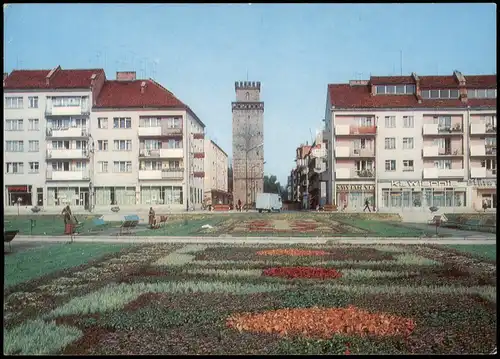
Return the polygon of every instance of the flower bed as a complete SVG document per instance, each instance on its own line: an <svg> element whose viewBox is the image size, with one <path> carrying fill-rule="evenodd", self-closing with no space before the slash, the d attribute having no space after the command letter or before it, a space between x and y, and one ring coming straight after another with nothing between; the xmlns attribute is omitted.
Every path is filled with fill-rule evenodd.
<svg viewBox="0 0 500 359"><path fill-rule="evenodd" d="M292 230L298 232L313 232L317 230L318 226L316 222L304 221L298 220L292 222L291 225Z"/></svg>
<svg viewBox="0 0 500 359"><path fill-rule="evenodd" d="M383 313L372 313L354 306L349 306L345 308L316 308L282 309L258 313L249 313L237 314L229 317L226 322L226 326L242 331L269 333L277 333L281 336L301 336L313 339L330 339L334 334L389 336L409 336L415 327L415 323L410 319Z"/></svg>
<svg viewBox="0 0 500 359"><path fill-rule="evenodd" d="M257 255L266 256L322 256L329 255L329 252L324 251L320 250L310 250L290 249L274 249L270 250L264 250L256 252Z"/></svg>
<svg viewBox="0 0 500 359"><path fill-rule="evenodd" d="M275 267L266 269L262 272L262 276L281 277L290 279L297 278L322 279L339 278L343 275L340 272L334 269L323 268L309 267Z"/></svg>

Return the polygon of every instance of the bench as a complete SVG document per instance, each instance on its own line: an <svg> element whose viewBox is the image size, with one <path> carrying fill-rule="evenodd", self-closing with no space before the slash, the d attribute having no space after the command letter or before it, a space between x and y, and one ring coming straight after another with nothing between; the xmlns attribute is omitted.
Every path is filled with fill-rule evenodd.
<svg viewBox="0 0 500 359"><path fill-rule="evenodd" d="M88 230L90 232L94 229L99 230L97 231L102 231L104 228L106 224L103 218L95 218L92 220L93 228Z"/></svg>
<svg viewBox="0 0 500 359"><path fill-rule="evenodd" d="M331 204L325 204L323 207L323 211L332 212L336 211L338 210L337 205Z"/></svg>
<svg viewBox="0 0 500 359"><path fill-rule="evenodd" d="M480 220L476 219L470 219L463 224L462 229L467 230L474 230L481 226L480 222L481 222Z"/></svg>
<svg viewBox="0 0 500 359"><path fill-rule="evenodd" d="M124 217L124 220L121 225L119 235L128 234L132 234L132 230L136 228L139 222L140 218L136 215L129 215Z"/></svg>
<svg viewBox="0 0 500 359"><path fill-rule="evenodd" d="M9 245L9 249L10 253L12 251L11 247L11 243L12 241L16 236L19 232L19 230L4 230L4 243L8 243Z"/></svg>

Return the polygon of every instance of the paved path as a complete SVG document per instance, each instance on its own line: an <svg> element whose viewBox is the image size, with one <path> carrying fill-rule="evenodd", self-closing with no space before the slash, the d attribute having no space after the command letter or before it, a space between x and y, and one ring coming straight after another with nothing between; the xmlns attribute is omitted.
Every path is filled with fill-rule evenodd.
<svg viewBox="0 0 500 359"><path fill-rule="evenodd" d="M490 237L495 235L492 233L474 231L470 231L443 227L438 227L438 233L447 235L451 235L453 237L484 237L482 236ZM416 229L429 232L435 232L435 226L425 223L421 223L401 222L400 226Z"/></svg>
<svg viewBox="0 0 500 359"><path fill-rule="evenodd" d="M390 238L370 237L266 237L187 237L159 236L149 237L148 236L130 236L75 236L73 241L83 243L95 242L102 243L225 243L229 244L248 243L252 243L301 244L325 244L329 241L335 241L336 243L357 244L477 244L496 244L496 236L471 238L463 238L456 237L439 239L437 238L422 238L414 237L408 238L394 237ZM69 242L68 236L17 236L13 242Z"/></svg>

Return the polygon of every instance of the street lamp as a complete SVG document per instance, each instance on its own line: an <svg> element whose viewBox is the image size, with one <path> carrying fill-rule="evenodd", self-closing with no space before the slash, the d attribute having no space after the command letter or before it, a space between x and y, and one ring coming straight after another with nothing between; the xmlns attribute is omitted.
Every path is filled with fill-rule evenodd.
<svg viewBox="0 0 500 359"><path fill-rule="evenodd" d="M255 202L256 194L256 179L254 176L254 169L260 164L254 164L251 168L251 173L253 192L253 196L252 201ZM266 164L266 161L265 161L261 164L264 165Z"/></svg>
<svg viewBox="0 0 500 359"><path fill-rule="evenodd" d="M263 146L264 144L265 143L260 143L262 144L257 145L245 150L246 154L245 159L245 187L246 191L245 196L245 202L247 205L248 207L248 154L253 150Z"/></svg>

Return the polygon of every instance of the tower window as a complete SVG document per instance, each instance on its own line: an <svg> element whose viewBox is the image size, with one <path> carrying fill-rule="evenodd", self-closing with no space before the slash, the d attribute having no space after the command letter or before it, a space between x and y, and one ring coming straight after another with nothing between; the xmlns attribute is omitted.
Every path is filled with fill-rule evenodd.
<svg viewBox="0 0 500 359"><path fill-rule="evenodd" d="M246 100L249 100L249 92L246 92L245 97Z"/></svg>

